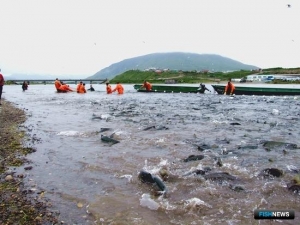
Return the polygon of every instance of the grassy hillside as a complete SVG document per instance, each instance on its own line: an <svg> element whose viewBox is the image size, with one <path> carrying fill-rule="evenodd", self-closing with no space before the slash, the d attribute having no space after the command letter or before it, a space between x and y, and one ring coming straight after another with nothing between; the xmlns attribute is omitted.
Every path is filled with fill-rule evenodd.
<svg viewBox="0 0 300 225"><path fill-rule="evenodd" d="M284 68L278 67L276 68L271 68L263 69L263 70L260 74L266 75L271 74L300 74L300 67L296 68Z"/></svg>
<svg viewBox="0 0 300 225"><path fill-rule="evenodd" d="M120 82L121 83L141 83L146 80L152 83L165 83L166 80L173 80L177 83L197 83L206 82L225 81L231 78L242 78L252 74L300 74L300 68L267 68L259 72L250 70L243 70L226 73L222 72L209 73L192 71L167 71L159 73L152 71L129 70L117 76L110 81L112 83Z"/></svg>
<svg viewBox="0 0 300 225"><path fill-rule="evenodd" d="M241 78L256 72L252 71L244 71L244 70L227 73L218 72L214 73L202 73L191 71L169 71L158 73L152 71L148 71L130 70L117 76L110 81L112 83L120 82L121 83L141 83L146 80L152 83L165 83L166 80L173 80L177 83L190 83L211 82L223 80L228 80L228 78Z"/></svg>

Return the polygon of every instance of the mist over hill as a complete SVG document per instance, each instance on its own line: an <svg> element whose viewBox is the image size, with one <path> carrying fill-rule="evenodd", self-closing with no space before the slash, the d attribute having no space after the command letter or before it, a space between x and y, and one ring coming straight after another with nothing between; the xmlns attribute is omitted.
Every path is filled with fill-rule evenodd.
<svg viewBox="0 0 300 225"><path fill-rule="evenodd" d="M258 69L258 67L251 65L244 64L238 61L218 55L212 54L203 54L189 53L175 52L173 53L155 53L128 59L113 64L101 70L92 76L87 78L96 79L104 79L106 78L111 79L120 74L129 70L136 69L141 70L145 70L150 68L163 69L175 70L192 71L198 71L207 70L217 72L221 72L243 70L247 70Z"/></svg>

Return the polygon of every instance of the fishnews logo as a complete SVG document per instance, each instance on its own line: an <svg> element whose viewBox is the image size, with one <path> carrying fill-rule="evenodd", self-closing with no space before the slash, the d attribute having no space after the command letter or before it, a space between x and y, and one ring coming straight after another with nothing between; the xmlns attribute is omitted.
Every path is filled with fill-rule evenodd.
<svg viewBox="0 0 300 225"><path fill-rule="evenodd" d="M291 219L291 220L295 218L295 214L294 210L263 210L257 209L255 210L254 211L254 219L258 219L256 220L263 219L283 219L281 220L287 219Z"/></svg>

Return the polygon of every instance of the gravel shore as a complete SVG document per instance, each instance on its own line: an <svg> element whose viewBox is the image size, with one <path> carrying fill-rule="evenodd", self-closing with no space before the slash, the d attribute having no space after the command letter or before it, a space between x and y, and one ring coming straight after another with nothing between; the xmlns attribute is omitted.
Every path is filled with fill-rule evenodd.
<svg viewBox="0 0 300 225"><path fill-rule="evenodd" d="M14 106L13 104L2 99L0 109L0 224L10 225L11 224L22 224L26 225L43 224L57 224L57 213L50 212L51 203L44 198L44 194L43 190L34 192L26 187L25 179L26 175L24 170L24 174L16 172L16 168L25 165L28 161L26 155L36 151L34 149L22 146L22 141L26 134L26 128L22 125L26 120L26 115L24 111ZM31 169L30 167L24 167L24 169Z"/></svg>

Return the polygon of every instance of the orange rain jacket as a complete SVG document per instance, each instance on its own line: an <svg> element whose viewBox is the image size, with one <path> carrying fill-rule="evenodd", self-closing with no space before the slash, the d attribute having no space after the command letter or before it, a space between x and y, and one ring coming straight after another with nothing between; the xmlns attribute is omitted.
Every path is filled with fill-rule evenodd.
<svg viewBox="0 0 300 225"><path fill-rule="evenodd" d="M79 92L80 94L79 90L80 92L80 87L84 85L81 83L80 82L77 86L77 90L76 88L78 94Z"/></svg>
<svg viewBox="0 0 300 225"><path fill-rule="evenodd" d="M106 90L107 94L111 94L112 92L111 84L110 86L109 83L106 87Z"/></svg>
<svg viewBox="0 0 300 225"><path fill-rule="evenodd" d="M233 83L229 82L228 83L225 88L225 92L227 96L229 94L232 95L235 89L235 85L234 87Z"/></svg>
<svg viewBox="0 0 300 225"><path fill-rule="evenodd" d="M142 89L142 87L146 88L147 91L151 91L152 89L152 84L151 84L148 82L144 82L144 83L141 87Z"/></svg>
<svg viewBox="0 0 300 225"><path fill-rule="evenodd" d="M64 84L62 85L57 89L59 90L67 92L69 91L73 91L68 85Z"/></svg>
<svg viewBox="0 0 300 225"><path fill-rule="evenodd" d="M60 85L61 87L61 82L59 80L55 80L55 84L54 82L56 89L59 89Z"/></svg>
<svg viewBox="0 0 300 225"><path fill-rule="evenodd" d="M86 93L85 85L81 85L79 89L78 93Z"/></svg>
<svg viewBox="0 0 300 225"><path fill-rule="evenodd" d="M122 85L121 84L117 84L116 86L112 91L112 92L117 91L118 93L119 94L123 94L124 93L124 89Z"/></svg>

